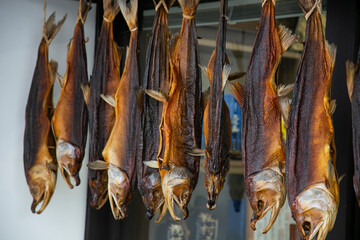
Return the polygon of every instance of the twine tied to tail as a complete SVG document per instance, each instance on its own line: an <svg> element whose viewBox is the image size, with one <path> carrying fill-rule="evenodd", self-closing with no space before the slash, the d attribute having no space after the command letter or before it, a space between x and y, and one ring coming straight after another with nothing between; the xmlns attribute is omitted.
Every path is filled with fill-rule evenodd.
<svg viewBox="0 0 360 240"><path fill-rule="evenodd" d="M319 0L317 0L313 6L305 15L305 19L308 20L308 19L315 10L316 9L318 9L321 14L322 8L321 10L322 5L321 7L321 1ZM305 11L304 12L305 14Z"/></svg>
<svg viewBox="0 0 360 240"><path fill-rule="evenodd" d="M190 20L195 18L195 16L191 15L183 14L183 17Z"/></svg>
<svg viewBox="0 0 360 240"><path fill-rule="evenodd" d="M160 0L159 2L155 7L155 11L157 11L160 7L162 4L165 10L167 14L168 12L169 11L167 6L165 0Z"/></svg>

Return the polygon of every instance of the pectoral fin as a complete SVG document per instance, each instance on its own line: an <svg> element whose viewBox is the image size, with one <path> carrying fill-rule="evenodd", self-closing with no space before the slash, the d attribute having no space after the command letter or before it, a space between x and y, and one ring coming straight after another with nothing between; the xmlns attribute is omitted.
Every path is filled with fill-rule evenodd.
<svg viewBox="0 0 360 240"><path fill-rule="evenodd" d="M207 105L210 93L210 87L208 87L202 94L202 100L203 110L205 110L206 106Z"/></svg>
<svg viewBox="0 0 360 240"><path fill-rule="evenodd" d="M209 79L209 76L207 71L207 67L203 66L199 64L198 66L199 66L205 76Z"/></svg>
<svg viewBox="0 0 360 240"><path fill-rule="evenodd" d="M233 81L241 78L245 76L246 76L246 72L237 72L229 74L228 79L229 81Z"/></svg>
<svg viewBox="0 0 360 240"><path fill-rule="evenodd" d="M165 94L161 92L153 90L145 90L145 93L149 95L151 97L157 100L165 103L168 102L169 97Z"/></svg>
<svg viewBox="0 0 360 240"><path fill-rule="evenodd" d="M109 167L109 163L101 160L97 160L93 162L92 162L87 165L89 169L96 170L107 170Z"/></svg>
<svg viewBox="0 0 360 240"><path fill-rule="evenodd" d="M283 25L279 25L278 28L278 33L279 33L282 46L282 49L284 53L297 39L297 36L294 34L292 34L292 31L284 26Z"/></svg>
<svg viewBox="0 0 360 240"><path fill-rule="evenodd" d="M224 89L228 80L229 75L231 70L231 66L230 64L226 64L223 66L222 77L222 91L224 91Z"/></svg>
<svg viewBox="0 0 360 240"><path fill-rule="evenodd" d="M81 83L80 85L84 98L86 104L88 107L90 96L90 88L89 84L87 84Z"/></svg>
<svg viewBox="0 0 360 240"><path fill-rule="evenodd" d="M334 111L335 113L336 107L336 100L331 100L329 110L330 115L333 115Z"/></svg>
<svg viewBox="0 0 360 240"><path fill-rule="evenodd" d="M153 160L149 161L143 161L143 164L148 167L153 168L159 168L158 162L156 160Z"/></svg>
<svg viewBox="0 0 360 240"><path fill-rule="evenodd" d="M359 67L359 65L357 65L354 63L350 61L346 61L346 72L347 78L346 78L348 93L350 100L352 99L353 90L354 84L355 75Z"/></svg>
<svg viewBox="0 0 360 240"><path fill-rule="evenodd" d="M186 153L192 156L205 156L205 150L203 149L196 148L192 149L190 152Z"/></svg>
<svg viewBox="0 0 360 240"><path fill-rule="evenodd" d="M100 95L102 99L110 105L114 107L115 109L116 104L115 100L112 96L108 95L100 94L102 95Z"/></svg>

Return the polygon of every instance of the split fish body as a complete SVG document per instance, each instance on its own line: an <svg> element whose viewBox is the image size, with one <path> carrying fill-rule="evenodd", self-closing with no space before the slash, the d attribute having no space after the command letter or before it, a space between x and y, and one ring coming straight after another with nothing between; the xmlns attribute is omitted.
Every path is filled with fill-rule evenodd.
<svg viewBox="0 0 360 240"><path fill-rule="evenodd" d="M287 179L288 201L299 231L305 239L324 239L333 226L335 221L339 202L338 179L335 167L335 155L334 132L331 117L334 109L330 101L330 93L331 77L335 59L336 47L327 43L324 37L322 25L319 0L311 3L319 5L312 8L302 0L298 0L300 5L306 14L307 22L304 48L295 84L287 133L286 158L286 173Z"/></svg>
<svg viewBox="0 0 360 240"><path fill-rule="evenodd" d="M70 188L74 188L69 177L73 177L76 183L76 186L80 184L79 172L81 167L85 151L87 132L88 113L87 108L81 89L82 84L86 85L88 82L86 49L85 47L84 24L87 13L90 9L90 5L83 1L79 2L79 11L73 37L68 47L67 64L67 68L65 76L61 82L62 88L58 102L52 119L56 143L56 154L60 171L64 180Z"/></svg>
<svg viewBox="0 0 360 240"><path fill-rule="evenodd" d="M140 136L140 146L142 147L139 151L140 153L137 159L137 170L138 188L142 196L143 201L147 210L146 215L150 220L156 212L164 205L164 199L161 187L161 177L158 169L149 167L144 165L143 161L155 161L158 155L159 145L163 144L160 139L159 127L161 119L163 104L150 96L144 95L142 105L142 128ZM170 71L169 59L168 38L169 34L168 29L168 10L175 0L160 0L155 7L156 10L152 32L147 49L145 73L143 83L143 89L150 89L158 91L160 89L164 92L168 92L169 78ZM162 157L161 152L159 157Z"/></svg>
<svg viewBox="0 0 360 240"><path fill-rule="evenodd" d="M188 217L188 211L187 206L190 200L192 192L197 184L199 169L199 157L193 156L189 154L192 150L201 146L202 113L201 96L201 74L198 65L199 61L197 37L194 17L199 0L192 0L190 1L180 0L179 3L183 11L183 17L180 35L176 37L175 42L172 48L172 55L170 60L171 70L171 79L170 91L165 101L162 117L161 130L161 139L164 139L164 148L159 148L159 153L164 151L163 159L158 158L163 192L165 200L164 206L160 215L158 223L168 209L174 220L179 220L174 211L174 201L183 212L183 218Z"/></svg>
<svg viewBox="0 0 360 240"><path fill-rule="evenodd" d="M231 122L229 110L224 100L224 89L227 80L227 76L230 72L230 68L227 62L225 51L227 16L227 0L221 0L220 18L217 35L216 47L212 54L207 67L207 76L209 77L210 85L209 95L204 111L204 130L206 147L204 164L205 174L205 185L208 195L208 200L207 207L210 209L215 209L217 198L224 185L226 175L229 169L229 156L231 144Z"/></svg>
<svg viewBox="0 0 360 240"><path fill-rule="evenodd" d="M114 125L115 119L115 108L107 103L101 98L101 94L114 97L120 81L120 62L122 51L118 49L113 36L113 21L120 10L116 1L111 0L103 1L104 13L102 25L97 47L90 88L87 92L89 96L88 106L89 114L89 163L95 162L96 160L105 161L102 152L108 140ZM89 168L88 176L89 180L89 188L91 192L91 196L90 203L92 207L99 209L105 204L108 198L108 176L106 170L97 170Z"/></svg>
<svg viewBox="0 0 360 240"><path fill-rule="evenodd" d="M52 60L49 64L48 55L48 51L49 45L60 29L65 20L65 16L58 24L55 24L55 12L46 21L44 16L44 30L38 50L37 60L31 86L29 93L26 107L25 118L24 149L23 157L25 174L28 186L33 199L31 207L31 212L40 214L45 209L49 202L55 189L57 173L57 165L55 151L55 142L51 127L51 119L53 112L53 86L55 75L57 71L57 63ZM37 206L42 202L40 209L36 210ZM44 6L44 15L45 11L46 3Z"/></svg>
<svg viewBox="0 0 360 240"><path fill-rule="evenodd" d="M281 89L276 85L275 74L284 51L295 41L295 37L289 30L282 26L276 27L275 18L275 1L263 1L261 15L258 29L244 85L244 88L237 82L228 84L240 106L242 111L241 118L241 147L244 166L244 173L246 190L253 213L251 221L251 227L255 230L255 225L257 221L264 217L265 214L272 209L271 217L267 227L263 231L264 234L272 227L286 198L285 175L285 149L282 138L281 127L281 113L279 101Z"/></svg>
<svg viewBox="0 0 360 240"><path fill-rule="evenodd" d="M138 4L137 0L132 0L127 5L126 0L119 0L120 9L131 31L129 47L123 73L115 95L115 122L109 138L103 151L104 160L108 163L108 191L109 199L113 214L116 219L125 219L127 216L127 207L132 199L135 188L136 178L137 139L140 119L140 113L138 101L140 92L137 54L138 48L137 8Z"/></svg>

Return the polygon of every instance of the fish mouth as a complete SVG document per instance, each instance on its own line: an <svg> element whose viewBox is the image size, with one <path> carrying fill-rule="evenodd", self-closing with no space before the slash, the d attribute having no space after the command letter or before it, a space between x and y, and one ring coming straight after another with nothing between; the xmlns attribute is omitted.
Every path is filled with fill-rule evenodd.
<svg viewBox="0 0 360 240"><path fill-rule="evenodd" d="M205 175L205 187L207 191L208 199L206 206L209 210L214 210L216 207L216 203L218 196L224 185L225 179L224 175L220 173L216 174Z"/></svg>
<svg viewBox="0 0 360 240"><path fill-rule="evenodd" d="M31 205L31 209L32 213L41 214L47 206L52 196L55 189L56 179L56 173L46 167L41 165L32 168L29 172L28 176L31 178L29 182L29 189L31 194L33 198L33 201ZM42 203L42 204L39 210L36 210L37 206Z"/></svg>
<svg viewBox="0 0 360 240"><path fill-rule="evenodd" d="M323 183L311 186L299 194L294 202L291 207L296 224L299 231L306 240L316 239L318 240L322 240L326 238L327 234L332 228L335 222L337 212L338 204L336 200Z"/></svg>
<svg viewBox="0 0 360 240"><path fill-rule="evenodd" d="M284 178L280 175L280 171L275 171L271 169L267 169L260 172L253 176L249 177L250 185L250 194L249 196L250 204L253 210L253 215L251 219L251 227L255 232L256 228L256 222L260 220L272 209L270 220L266 228L262 230L263 234L267 233L271 228L275 222L280 210L283 205L285 201L286 196L286 192Z"/></svg>
<svg viewBox="0 0 360 240"><path fill-rule="evenodd" d="M71 182L70 177L74 178L75 184L77 187L80 183L79 171L81 167L81 160L79 164L78 161L80 155L80 151L79 148L67 142L66 142L59 140L57 145L56 148L56 155L58 162L60 171L63 178L65 182L71 190L74 187Z"/></svg>

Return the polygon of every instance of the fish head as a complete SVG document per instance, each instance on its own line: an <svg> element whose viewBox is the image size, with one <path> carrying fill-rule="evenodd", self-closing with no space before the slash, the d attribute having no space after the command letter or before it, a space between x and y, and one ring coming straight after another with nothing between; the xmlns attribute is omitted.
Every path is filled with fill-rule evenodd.
<svg viewBox="0 0 360 240"><path fill-rule="evenodd" d="M338 207L338 203L334 197L323 183L311 186L299 194L296 198L291 207L293 217L296 222L297 228L304 238L309 240L313 239L318 235L316 239L320 240L325 239L327 234L332 228L334 224L336 217Z"/></svg>
<svg viewBox="0 0 360 240"><path fill-rule="evenodd" d="M97 170L94 178L89 178L89 188L91 193L90 204L92 207L98 210L105 204L108 198L108 194L107 192L108 186L107 181L108 183L108 179L107 172L103 170Z"/></svg>
<svg viewBox="0 0 360 240"><path fill-rule="evenodd" d="M181 210L183 214L183 219L186 219L188 216L188 211L187 206L190 200L192 192L194 188L195 184L193 184L192 177L193 175L189 169L182 167L176 166L166 173L163 178L162 183L162 187L163 193L165 200L166 205L171 215L175 221L181 220L175 215L174 205L174 201Z"/></svg>
<svg viewBox="0 0 360 240"><path fill-rule="evenodd" d="M31 212L39 214L44 210L48 204L52 196L55 189L56 181L56 176L57 166L54 164L49 164L48 166L39 164L32 167L26 175L30 192L33 198L33 201L31 207ZM37 206L42 202L42 204L39 210L36 210Z"/></svg>
<svg viewBox="0 0 360 240"><path fill-rule="evenodd" d="M111 207L115 220L125 219L127 215L127 204L132 196L131 186L129 178L125 172L119 168L110 164L108 171L108 191L109 199Z"/></svg>
<svg viewBox="0 0 360 240"><path fill-rule="evenodd" d="M80 149L76 146L67 142L59 140L57 143L56 150L56 155L60 171L63 178L66 183L71 190L73 187L70 178L71 176L75 181L76 186L80 185L80 180L79 173L82 163L80 155Z"/></svg>
<svg viewBox="0 0 360 240"><path fill-rule="evenodd" d="M254 175L249 177L250 194L248 194L251 207L253 210L253 215L251 221L251 229L256 230L255 223L264 217L268 211L272 209L271 217L269 222L266 228L261 233L267 233L270 229L274 223L285 201L286 197L286 191L284 179L280 171L281 170L266 169Z"/></svg>
<svg viewBox="0 0 360 240"><path fill-rule="evenodd" d="M160 174L158 170L155 170L149 175L144 179L145 183L142 190L146 194L143 194L143 201L147 210L146 215L146 217L150 220L151 220L155 213L162 207L164 203L164 199L162 191L161 180Z"/></svg>

